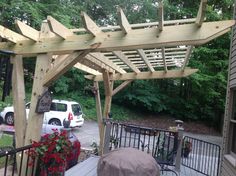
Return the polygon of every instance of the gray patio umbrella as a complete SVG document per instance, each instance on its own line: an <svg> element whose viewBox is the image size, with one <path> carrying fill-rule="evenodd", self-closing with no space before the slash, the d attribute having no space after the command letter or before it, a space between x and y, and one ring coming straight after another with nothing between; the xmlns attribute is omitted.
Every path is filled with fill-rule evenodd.
<svg viewBox="0 0 236 176"><path fill-rule="evenodd" d="M160 167L152 156L146 153L136 149L132 148L123 148L121 149L115 150L110 152L110 153L104 155L100 158L98 163L97 172L98 176L160 176Z"/></svg>

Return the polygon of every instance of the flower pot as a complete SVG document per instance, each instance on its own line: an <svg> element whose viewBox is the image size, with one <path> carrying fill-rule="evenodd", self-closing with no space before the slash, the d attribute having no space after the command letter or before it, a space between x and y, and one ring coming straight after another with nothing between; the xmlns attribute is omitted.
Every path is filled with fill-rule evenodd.
<svg viewBox="0 0 236 176"><path fill-rule="evenodd" d="M40 168L40 173L39 171L40 175L39 173L40 176L64 176L65 174L65 166L63 166L59 169L61 169L60 171L57 166L54 170L53 167L54 166L45 166L42 168ZM36 175L39 175L37 173L36 172Z"/></svg>

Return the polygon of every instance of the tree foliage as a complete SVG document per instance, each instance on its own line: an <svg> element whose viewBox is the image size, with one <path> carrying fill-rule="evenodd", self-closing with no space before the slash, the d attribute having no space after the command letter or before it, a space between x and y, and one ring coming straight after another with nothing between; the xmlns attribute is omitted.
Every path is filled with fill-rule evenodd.
<svg viewBox="0 0 236 176"><path fill-rule="evenodd" d="M121 105L125 105L132 108L153 113L165 112L173 115L174 117L186 120L200 120L205 121L215 126L220 127L220 122L223 116L227 81L228 58L230 45L230 34L227 34L205 45L195 48L188 65L194 68L198 68L199 72L187 78L159 80L139 81L135 81L128 87L114 97L113 102ZM123 9L130 23L140 23L157 21L157 8L158 2L154 0L79 0L0 0L0 23L7 27L14 29L14 19L19 19L39 30L42 20L46 19L46 15L51 15L68 27L82 27L80 19L80 11L86 11L100 26L109 25L116 25L118 20L116 12L118 5ZM83 73L75 69L72 69L62 76L50 89L57 95L76 95L80 95L84 94L88 96L86 89L91 83L84 79ZM170 20L196 17L200 1L178 0L164 0L164 20ZM234 0L209 0L207 9L206 18L207 21L227 19L232 19ZM28 81L32 80L33 74L34 62L30 61L25 61L26 70L29 70Z"/></svg>

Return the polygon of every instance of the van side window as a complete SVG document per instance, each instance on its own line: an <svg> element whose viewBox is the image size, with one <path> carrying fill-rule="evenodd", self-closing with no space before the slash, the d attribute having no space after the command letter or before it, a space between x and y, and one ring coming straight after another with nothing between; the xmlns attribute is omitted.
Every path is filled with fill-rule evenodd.
<svg viewBox="0 0 236 176"><path fill-rule="evenodd" d="M56 103L52 103L50 109L52 111L56 111Z"/></svg>
<svg viewBox="0 0 236 176"><path fill-rule="evenodd" d="M58 103L57 104L57 111L66 112L67 110L67 105L66 104Z"/></svg>
<svg viewBox="0 0 236 176"><path fill-rule="evenodd" d="M72 106L72 110L74 115L78 115L82 114L82 111L79 105L80 104L73 104Z"/></svg>

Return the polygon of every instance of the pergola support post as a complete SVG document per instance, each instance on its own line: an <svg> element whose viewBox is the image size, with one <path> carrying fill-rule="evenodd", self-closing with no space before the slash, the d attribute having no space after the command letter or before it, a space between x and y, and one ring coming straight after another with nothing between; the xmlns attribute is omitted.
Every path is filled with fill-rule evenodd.
<svg viewBox="0 0 236 176"><path fill-rule="evenodd" d="M38 141L39 141L42 128L44 113L40 114L35 112L38 99L44 92L48 90L48 88L43 86L43 83L44 77L50 65L50 63L51 55L47 54L39 54L37 58L35 72L33 86L31 98L31 102L29 114L28 119L28 124L26 130L25 142L25 146L31 144L31 140ZM26 168L26 164L27 162L25 157L23 160L23 167L21 168L25 169ZM24 169L21 176L25 175L25 170ZM28 171L28 174L31 175L31 171ZM30 169L32 168L27 168Z"/></svg>
<svg viewBox="0 0 236 176"><path fill-rule="evenodd" d="M26 125L26 120L25 101L25 89L24 80L23 65L23 61L22 56L17 55L17 56L12 57L13 69L12 82L14 110L14 115L18 118L14 118L15 133L16 143L16 147L23 147L24 145L24 141Z"/></svg>
<svg viewBox="0 0 236 176"><path fill-rule="evenodd" d="M41 114L35 112L38 99L44 92L48 90L48 88L43 86L43 80L46 73L48 69L49 68L51 55L47 54L39 54L37 58L33 86L31 98L30 112L29 113L27 131L26 129L26 134L25 145L31 144L31 140L36 140L36 141L40 140L40 135L42 127L43 122L43 118L44 114L43 113Z"/></svg>
<svg viewBox="0 0 236 176"><path fill-rule="evenodd" d="M112 73L110 73L106 70L104 70L103 73L104 84L105 94L105 102L103 114L103 117L107 119L109 118L109 115L111 107L112 97L113 85L114 81L111 81L112 75ZM109 144L110 138L108 137L104 138L105 134L107 137L109 132L110 135L109 128L106 128L106 126L104 126L104 132L100 135L102 135L101 142L102 154L107 152L109 148Z"/></svg>
<svg viewBox="0 0 236 176"><path fill-rule="evenodd" d="M179 174L180 174L181 168L181 155L182 151L183 135L184 129L182 128L178 128L178 147L176 156L175 167L175 171Z"/></svg>
<svg viewBox="0 0 236 176"><path fill-rule="evenodd" d="M25 101L25 92L24 77L23 64L23 60L21 55L11 56L11 60L13 64L12 84L13 96L14 116L18 118L14 118L15 134L16 149L24 146L25 133L26 125L26 120ZM20 165L20 159L19 155L16 156L17 162L17 169Z"/></svg>
<svg viewBox="0 0 236 176"><path fill-rule="evenodd" d="M111 81L111 78L113 74L108 72L109 71L104 71L103 74L104 85L105 93L105 102L103 116L106 118L108 118L109 113L110 113L112 98L113 85L114 81Z"/></svg>
<svg viewBox="0 0 236 176"><path fill-rule="evenodd" d="M99 83L95 81L94 83L95 93L96 109L97 118L99 129L100 142L100 146L102 145L103 137L102 133L103 135L104 133L104 127L103 123L102 114L101 101L100 96ZM100 147L99 151L99 155L103 154L102 153L102 148Z"/></svg>

